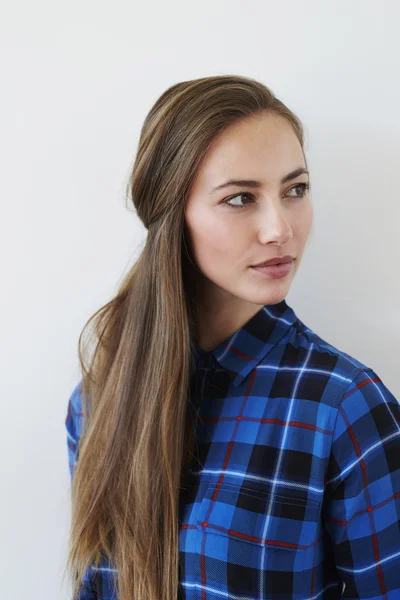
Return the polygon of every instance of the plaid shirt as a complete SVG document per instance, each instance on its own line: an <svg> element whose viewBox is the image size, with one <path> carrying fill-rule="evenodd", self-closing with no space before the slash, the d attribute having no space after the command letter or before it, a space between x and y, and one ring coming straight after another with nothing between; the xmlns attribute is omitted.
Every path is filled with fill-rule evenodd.
<svg viewBox="0 0 400 600"><path fill-rule="evenodd" d="M329 344L302 323L284 300L278 304L265 306L240 329L209 353L197 349L197 367L191 383L189 404L196 426L198 447L181 491L179 545L179 597L188 600L333 599L400 600L400 405L374 370ZM79 600L118 600L112 589L116 568L105 562L101 567L88 569ZM82 415L79 382L69 400L66 421L70 473L72 478L76 462Z"/></svg>

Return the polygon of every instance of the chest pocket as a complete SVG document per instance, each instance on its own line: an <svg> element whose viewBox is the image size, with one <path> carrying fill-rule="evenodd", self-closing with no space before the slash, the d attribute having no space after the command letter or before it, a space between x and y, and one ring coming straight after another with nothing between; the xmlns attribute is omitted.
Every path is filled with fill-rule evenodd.
<svg viewBox="0 0 400 600"><path fill-rule="evenodd" d="M228 592L241 597L263 599L286 600L303 598L303 581L306 553L312 551L318 525L319 503L311 499L274 494L271 503L271 494L242 484L209 482L198 511L196 525L199 531L197 549L200 561L201 584L208 594L214 590L218 597L218 592ZM210 598L215 598L212 592Z"/></svg>

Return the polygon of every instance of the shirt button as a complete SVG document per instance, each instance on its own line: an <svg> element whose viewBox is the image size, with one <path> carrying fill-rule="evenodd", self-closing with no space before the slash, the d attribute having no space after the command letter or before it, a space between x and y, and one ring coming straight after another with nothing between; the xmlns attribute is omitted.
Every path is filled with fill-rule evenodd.
<svg viewBox="0 0 400 600"><path fill-rule="evenodd" d="M204 527L206 527L208 524L208 522L203 522L202 525Z"/></svg>

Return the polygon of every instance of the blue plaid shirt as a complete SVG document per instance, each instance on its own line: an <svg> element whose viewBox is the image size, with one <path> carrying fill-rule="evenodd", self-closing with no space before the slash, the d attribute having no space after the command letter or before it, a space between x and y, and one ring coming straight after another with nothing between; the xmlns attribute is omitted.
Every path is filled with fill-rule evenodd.
<svg viewBox="0 0 400 600"><path fill-rule="evenodd" d="M300 321L285 300L276 305L266 305L240 329L209 353L197 348L197 367L191 383L189 405L196 427L198 446L181 491L179 545L179 597L187 600L336 599L400 600L400 405L373 369L327 343ZM87 571L79 600L117 600L112 585L117 569L105 561L101 566ZM82 423L80 381L69 398L66 422L70 473L73 478Z"/></svg>

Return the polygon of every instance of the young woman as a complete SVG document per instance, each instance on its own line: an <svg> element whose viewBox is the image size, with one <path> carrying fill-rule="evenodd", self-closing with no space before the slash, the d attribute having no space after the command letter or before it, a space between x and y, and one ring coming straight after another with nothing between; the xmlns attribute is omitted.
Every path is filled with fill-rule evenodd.
<svg viewBox="0 0 400 600"><path fill-rule="evenodd" d="M181 82L164 91L145 119L129 186L131 201L149 233L143 251L112 300L96 313L94 353L84 356L79 342L82 377L69 398L66 422L72 489L72 516L67 566L73 582L74 598L111 600L324 599L351 598L400 599L400 411L398 402L374 370L322 339L302 322L285 300L300 264L311 231L313 215L302 123L264 84L239 76L216 76Z"/></svg>

